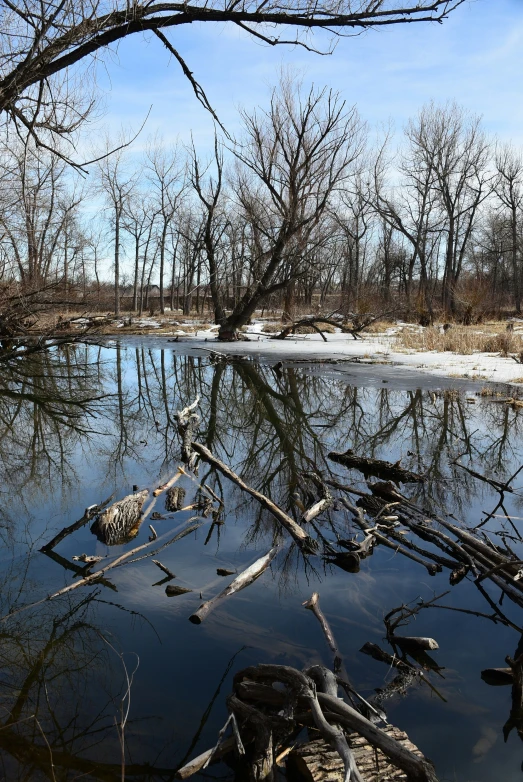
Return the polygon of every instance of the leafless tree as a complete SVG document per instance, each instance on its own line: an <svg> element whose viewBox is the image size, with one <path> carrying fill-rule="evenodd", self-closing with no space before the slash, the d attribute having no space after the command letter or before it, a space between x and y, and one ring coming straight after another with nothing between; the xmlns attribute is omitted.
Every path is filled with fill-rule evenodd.
<svg viewBox="0 0 523 782"><path fill-rule="evenodd" d="M247 31L255 38L269 44L297 43L312 49L308 33L316 29L328 30L333 36L355 35L362 30L406 23L441 21L465 0L408 0L397 7L394 0L373 0L367 3L356 0L325 0L303 4L292 1L282 6L274 0L213 1L191 3L155 2L131 3L121 0L65 0L57 5L49 0L2 0L2 23L0 35L0 111L20 129L36 138L40 144L51 146L57 135L68 135L83 119L90 103L79 106L77 96L72 100L70 88L76 89L73 75L82 76L82 70L73 66L89 66L106 50L128 36L152 31L179 63L185 76L189 79L198 99L212 111L205 94L180 54L166 36L168 29L197 22L230 23ZM280 30L291 30L290 36L280 34ZM81 83L85 92L86 78Z"/></svg>
<svg viewBox="0 0 523 782"><path fill-rule="evenodd" d="M480 118L471 115L454 103L441 107L430 104L422 109L417 118L409 123L407 135L413 153L419 162L419 172L423 177L433 173L433 185L438 196L439 205L445 217L446 245L442 290L442 303L444 308L454 314L456 306L456 287L462 270L466 252L480 206L492 192L493 179L488 167L490 152L490 144L481 127Z"/></svg>
<svg viewBox="0 0 523 782"><path fill-rule="evenodd" d="M136 186L136 177L135 172L130 173L127 169L123 151L119 150L109 156L104 156L98 164L98 173L99 187L105 198L111 217L111 223L114 230L114 307L115 315L120 315L120 265L121 229L126 207Z"/></svg>
<svg viewBox="0 0 523 782"><path fill-rule="evenodd" d="M235 338L237 330L249 320L260 302L272 293L282 289L304 272L310 246L317 242L316 231L333 195L350 176L352 165L361 153L363 142L363 125L355 108L348 108L338 94L326 89L319 90L312 88L307 92L293 79L283 77L279 88L273 91L268 111L243 112L244 137L232 147L237 163L234 191L240 213L249 227L249 280L245 291L231 313L221 324L220 336L226 339Z"/></svg>
<svg viewBox="0 0 523 782"><path fill-rule="evenodd" d="M175 214L180 207L185 193L186 185L184 174L185 165L181 158L180 151L174 146L168 148L163 145L160 139L156 139L150 146L147 153L146 174L152 189L153 208L160 224L159 231L159 271L160 311L163 315L165 311L164 289L165 261L168 234Z"/></svg>
<svg viewBox="0 0 523 782"><path fill-rule="evenodd" d="M509 145L503 145L496 150L495 162L498 176L495 186L496 195L506 213L510 232L510 252L512 267L515 303L517 313L521 312L522 285L521 272L521 248L518 229L522 221L523 197L523 157L521 153Z"/></svg>

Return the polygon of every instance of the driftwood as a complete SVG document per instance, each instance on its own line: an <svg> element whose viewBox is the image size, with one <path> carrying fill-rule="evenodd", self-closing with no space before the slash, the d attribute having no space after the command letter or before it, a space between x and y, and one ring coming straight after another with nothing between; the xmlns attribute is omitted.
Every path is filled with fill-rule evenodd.
<svg viewBox="0 0 523 782"><path fill-rule="evenodd" d="M6 621L12 617L24 611L64 595L80 587L98 584L106 573L112 569L137 562L144 558L153 556L166 547L173 544L200 527L205 522L197 517L188 520L188 525L156 549L134 559L129 559L140 552L150 547L153 542L157 542L169 536L169 531L155 541L150 541L128 551L100 569L37 601L14 609L7 614L0 618L0 622ZM191 520L196 523L190 524Z"/></svg>
<svg viewBox="0 0 523 782"><path fill-rule="evenodd" d="M142 518L142 509L150 491L146 489L135 494L129 495L109 507L100 514L91 527L91 531L99 540L107 545L118 545L132 540L138 533Z"/></svg>
<svg viewBox="0 0 523 782"><path fill-rule="evenodd" d="M241 488L252 496L267 510L274 516L277 520L289 533L300 548L305 553L314 553L317 549L317 543L289 516L280 508L267 497L249 486L235 473L226 465L214 456L209 449L200 443L194 441L191 446L200 456L219 470L223 474Z"/></svg>
<svg viewBox="0 0 523 782"><path fill-rule="evenodd" d="M155 489L152 493L153 497L157 497L162 493L167 490L180 478L182 474L185 474L182 468L178 467L177 473L173 476L171 478L167 483L161 485Z"/></svg>
<svg viewBox="0 0 523 782"><path fill-rule="evenodd" d="M380 749L393 764L404 771L411 782L438 782L431 763L398 743L385 732L375 726L361 714L331 694L316 692L318 706L324 714L350 732L356 731L374 747ZM297 698L299 703L304 703L311 709L315 722L317 715L314 710L313 699L314 687L309 676L288 666L270 665L259 665L259 666L247 668L237 674L234 678L235 688L243 681L261 682L272 686L276 681L288 686L290 696Z"/></svg>
<svg viewBox="0 0 523 782"><path fill-rule="evenodd" d="M168 578L172 579L176 578L175 574L167 567L160 562L159 560L154 560L153 558L152 562L161 570L165 573Z"/></svg>
<svg viewBox="0 0 523 782"><path fill-rule="evenodd" d="M40 549L41 552L46 553L51 550L66 537L84 526L99 514L108 504L112 499L114 495L111 496L99 504L88 507L81 518L73 524L63 528L55 537Z"/></svg>
<svg viewBox="0 0 523 782"><path fill-rule="evenodd" d="M392 635L389 639L392 644L399 647L403 651L408 652L422 650L434 650L439 649L439 645L434 639L427 637L407 637Z"/></svg>
<svg viewBox="0 0 523 782"><path fill-rule="evenodd" d="M176 779L184 780L189 778L201 770L208 765L210 761L215 762L232 750L235 744L235 739L232 737L224 740L218 747L211 748L187 763L182 768L178 769L174 775Z"/></svg>
<svg viewBox="0 0 523 782"><path fill-rule="evenodd" d="M190 621L195 624L200 624L219 602L228 597L240 591L253 583L268 568L278 551L278 547L273 547L268 553L254 562L254 563L241 573L220 593L210 600L202 604L196 612L189 617Z"/></svg>
<svg viewBox="0 0 523 782"><path fill-rule="evenodd" d="M329 646L334 655L333 671L336 674L341 671L343 663L341 654L334 636L327 620L320 607L319 594L314 591L310 599L303 603L303 606L307 609L311 610L319 622Z"/></svg>
<svg viewBox="0 0 523 782"><path fill-rule="evenodd" d="M178 586L168 585L165 590L166 595L170 597L177 596L188 593L192 592L193 590L186 588Z"/></svg>
<svg viewBox="0 0 523 782"><path fill-rule="evenodd" d="M357 456L351 449L343 453L333 451L328 454L328 458L351 469L356 469L362 473L365 478L372 476L385 480L391 480L400 483L420 483L426 481L426 476L418 473L413 472L401 467L399 461L394 464L390 462L376 459Z"/></svg>
<svg viewBox="0 0 523 782"><path fill-rule="evenodd" d="M510 668L488 668L481 671L481 679L490 686L501 686L512 685L514 681L514 674L513 669L509 667Z"/></svg>
<svg viewBox="0 0 523 782"><path fill-rule="evenodd" d="M513 676L512 689L512 700L510 713L508 719L503 727L503 736L506 743L511 732L515 728L521 740L523 740L523 654L521 654L514 659L509 656L507 656L505 661L510 668Z"/></svg>
<svg viewBox="0 0 523 782"><path fill-rule="evenodd" d="M338 753L333 750L323 739L319 738L296 747L290 753L287 767L306 782L342 782L344 772L343 763ZM366 782L408 782L407 774L391 764L385 755L356 733L349 733L347 740L355 761L363 777ZM382 731L401 746L421 758L422 754L419 750L409 739L406 733L393 726L387 726Z"/></svg>
<svg viewBox="0 0 523 782"><path fill-rule="evenodd" d="M321 499L304 512L302 517L304 522L308 523L333 505L334 501L332 495L327 486L316 473L307 473L305 477L309 477L313 481L321 495Z"/></svg>
<svg viewBox="0 0 523 782"><path fill-rule="evenodd" d="M322 337L323 341L328 342L323 331L318 324L325 324L337 328L343 333L349 334L356 340L360 338L360 333L373 323L385 317L385 313L378 315L370 315L362 319L361 316L354 315L349 317L352 321L352 326L347 326L344 318L335 319L334 317L309 317L294 321L285 326L280 333L272 336L271 339L280 340L284 339L301 327L310 327Z"/></svg>
<svg viewBox="0 0 523 782"><path fill-rule="evenodd" d="M186 492L185 488L179 487L173 487L169 488L166 494L165 503L166 510L170 512L175 512L180 510L183 508Z"/></svg>

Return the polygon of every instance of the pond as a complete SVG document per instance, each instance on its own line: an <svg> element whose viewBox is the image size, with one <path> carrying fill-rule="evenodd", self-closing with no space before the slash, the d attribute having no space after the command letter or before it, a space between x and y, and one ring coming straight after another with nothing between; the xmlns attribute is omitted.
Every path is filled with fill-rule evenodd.
<svg viewBox="0 0 523 782"><path fill-rule="evenodd" d="M359 651L367 641L386 647L384 617L393 608L442 595L438 610L421 610L408 625L408 634L438 639L424 680L384 703L389 721L400 727L435 765L440 779L473 782L522 779L523 746L515 730L504 743L502 729L511 709L510 687L490 687L479 678L483 668L505 666L505 657L516 655L523 610L505 599L501 607L509 622L492 621L493 610L470 576L450 587L448 568L431 577L424 566L380 544L360 564L358 572L347 572L327 557L305 556L259 503L203 460L196 477L186 468L177 482L189 507L201 494L197 484L207 486L224 502L220 512L205 516L198 507L168 514L163 494L131 542L109 547L97 540L88 523L67 536L45 554L39 550L61 530L82 517L87 507L133 493L133 487L154 489L175 475L181 462L176 413L199 397L199 442L297 521L309 496L308 473L366 491L364 476L327 458L332 449L387 460L428 476L424 483L403 485L401 491L419 505L475 528L498 503L499 493L459 465L503 481L523 464L522 410L498 402L470 383L399 373L393 368L289 362L272 366L269 360L217 358L206 352L144 338L100 345L73 345L34 355L3 371L0 387L0 467L1 597L0 748L2 780L121 780L122 722L126 780L170 780L184 762L213 746L227 715L226 703L234 674L245 666L271 662L302 668L317 662L332 664L332 656L316 618L301 605L317 590L353 685L367 699L394 677L394 670ZM149 557L117 567L96 583L67 591L56 599L37 602L80 579L85 572L76 555L118 556L149 542L151 523L161 546L194 519L198 528L155 556L177 576L170 582ZM199 626L188 619L201 604L222 590L232 578L217 576L217 567L239 573L278 543L279 550L269 569L251 586L221 602ZM314 533L327 540L361 534L345 504L337 502L314 521ZM513 550L520 559L521 480L482 530L504 524ZM192 779L234 779L228 766L217 763ZM191 590L173 598L165 593L169 583ZM485 588L495 605L501 590L489 582Z"/></svg>

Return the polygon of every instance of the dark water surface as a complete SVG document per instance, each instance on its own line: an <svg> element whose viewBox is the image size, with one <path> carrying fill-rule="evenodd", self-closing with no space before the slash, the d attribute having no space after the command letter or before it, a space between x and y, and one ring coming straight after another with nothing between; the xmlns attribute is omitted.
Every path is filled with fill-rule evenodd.
<svg viewBox="0 0 523 782"><path fill-rule="evenodd" d="M485 475L507 477L523 463L522 412L477 395L478 387L379 368L289 364L277 369L252 359L213 363L208 355L188 355L137 340L117 346L75 346L33 357L2 373L0 384L0 452L1 616L73 583L79 564L71 558L82 553L117 556L148 541L148 519L130 544L108 548L97 541L87 525L63 540L49 557L38 550L61 529L79 519L86 508L115 493L118 499L132 492L133 486L153 488L176 473L181 453L174 414L199 395L202 420L198 440L298 520L300 513L293 495L303 484L303 473L312 470L364 489L363 476L327 460L327 451L353 448L358 454L396 461L411 469L430 472L428 483L403 489L423 506L449 510L472 527L497 504L497 494L452 463L457 458ZM240 571L269 550L280 530L250 497L202 462L198 477L224 499L223 525L207 520L197 531L157 555L176 575L175 584L194 591L178 597L167 598L161 573L149 558L114 570L103 584L81 588L11 616L0 624L0 779L10 780L120 780L121 752L118 728L125 713L126 780L172 780L179 765L213 745L227 715L225 703L236 670L266 661L300 667L332 659L317 621L301 604L317 590L356 688L367 698L393 676L386 666L358 652L367 640L385 647L383 616L394 607L451 590L439 603L491 614L491 610L470 579L450 588L448 570L431 578L423 567L380 546L353 574L312 557L307 565L288 539L269 570L247 589L225 601L198 627L187 620L194 610L230 582L216 575L217 566ZM515 730L505 745L501 731L510 711L510 687L489 687L479 679L483 667L504 667L506 654L513 656L521 636L516 630L470 614L426 609L409 626L408 634L436 637L440 648L432 654L442 670L427 674L440 696L424 684L411 688L405 697L386 701L388 716L435 762L440 779L473 782L522 779L523 746ZM351 515L340 506L316 521L328 538L335 526L353 534ZM152 522L159 536L182 528L194 509ZM232 779L226 766L213 766L193 779ZM508 513L523 517L523 505L517 492L504 504ZM517 626L523 625L522 611L505 600L503 608ZM190 504L198 487L185 476L179 481ZM488 586L492 599L499 600L499 589ZM165 515L163 496L155 510ZM515 552L523 556L523 547L513 542Z"/></svg>

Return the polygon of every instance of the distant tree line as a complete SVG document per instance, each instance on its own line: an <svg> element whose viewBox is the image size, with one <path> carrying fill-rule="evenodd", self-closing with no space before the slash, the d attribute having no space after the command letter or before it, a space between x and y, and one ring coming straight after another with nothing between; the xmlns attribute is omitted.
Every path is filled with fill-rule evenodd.
<svg viewBox="0 0 523 782"><path fill-rule="evenodd" d="M455 104L427 105L407 124L399 145L391 136L372 146L368 128L355 109L330 89L306 89L294 78L284 77L272 93L268 108L241 112L242 131L235 140L216 135L213 155L203 160L194 146L167 145L158 137L151 140L141 160L127 147L101 158L88 178L83 178L58 155L38 145L32 136L3 138L0 165L0 284L5 295L11 291L55 300L68 308L83 305L142 313L154 305L159 311L212 312L222 336L232 338L261 305L281 308L285 318L294 318L295 310L352 313L390 309L429 324L437 314L470 322L483 312L505 309L521 314L523 291L523 159L520 150L494 142L482 129L481 120ZM153 302L150 296L152 284L159 286Z"/></svg>

